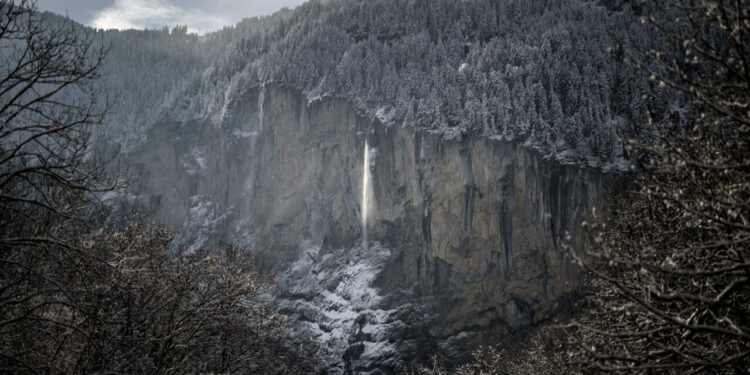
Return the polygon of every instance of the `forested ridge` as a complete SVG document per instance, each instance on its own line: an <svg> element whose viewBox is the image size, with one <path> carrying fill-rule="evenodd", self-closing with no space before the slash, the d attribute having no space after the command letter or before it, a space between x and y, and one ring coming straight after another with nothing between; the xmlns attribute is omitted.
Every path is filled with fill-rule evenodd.
<svg viewBox="0 0 750 375"><path fill-rule="evenodd" d="M113 47L104 75L111 90L117 92L114 115L118 134L125 129L125 137L136 142L155 117L176 120L209 119L220 126L226 105L243 89L272 81L304 91L310 100L327 96L344 97L364 112L387 123L399 123L444 134L448 139L474 134L524 142L564 162L611 167L623 158L619 140L626 136L632 124L645 124L649 113L655 117L684 110L679 101L640 77L634 68L622 63L626 44L642 40L644 48L660 42L646 37L636 17L649 11L645 7L583 0L552 1L542 0L507 1L329 0L312 0L293 10L284 10L267 17L245 19L237 25L203 36L188 34L185 26L145 31L107 31L105 40Z"/></svg>

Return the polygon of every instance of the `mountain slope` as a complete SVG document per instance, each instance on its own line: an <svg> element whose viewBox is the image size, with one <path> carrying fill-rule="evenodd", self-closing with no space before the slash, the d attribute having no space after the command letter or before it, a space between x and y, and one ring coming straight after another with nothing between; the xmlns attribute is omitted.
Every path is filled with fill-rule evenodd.
<svg viewBox="0 0 750 375"><path fill-rule="evenodd" d="M448 139L475 133L507 140L519 140L565 162L611 167L620 160L622 151L617 142L632 124L646 122L645 109L651 110L654 117L664 115L669 97L638 78L633 69L621 63L623 50L615 47L639 35L634 12L643 11L626 6L608 8L586 0L449 1L387 0L364 1L346 0L311 1L293 10L285 10L268 17L247 19L232 27L201 37L185 34L185 27L148 31L105 32L105 38L114 47L106 76L111 90L122 93L115 110L116 134L111 137L126 145L143 137L143 131L160 117L174 119L208 119L220 126L230 100L246 88L272 81L304 91L310 101L322 96L344 97L365 113L389 123L400 123L444 134Z"/></svg>

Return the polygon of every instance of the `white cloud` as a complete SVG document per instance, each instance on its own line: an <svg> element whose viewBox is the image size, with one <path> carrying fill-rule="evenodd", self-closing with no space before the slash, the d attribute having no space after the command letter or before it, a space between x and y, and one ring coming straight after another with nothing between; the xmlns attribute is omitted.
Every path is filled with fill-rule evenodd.
<svg viewBox="0 0 750 375"><path fill-rule="evenodd" d="M292 7L300 4L305 0L216 0L212 1L186 0L180 1L181 6L176 5L177 0L115 0L112 5L99 11L94 17L90 24L96 28L111 29L132 29L155 28L164 26L187 25L190 32L204 32L216 30L224 26L231 25L246 17L268 14L285 6Z"/></svg>
<svg viewBox="0 0 750 375"><path fill-rule="evenodd" d="M163 0L116 0L112 6L103 10L97 14L92 22L93 27L108 29L134 29L153 28L167 25L188 24L191 31L200 31L213 30L230 23L230 21L207 13L196 8L184 9Z"/></svg>

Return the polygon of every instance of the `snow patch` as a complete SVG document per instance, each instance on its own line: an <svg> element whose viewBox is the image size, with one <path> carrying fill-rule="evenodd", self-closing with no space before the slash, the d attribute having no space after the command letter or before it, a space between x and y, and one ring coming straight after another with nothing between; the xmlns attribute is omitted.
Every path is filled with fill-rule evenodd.
<svg viewBox="0 0 750 375"><path fill-rule="evenodd" d="M186 246L188 253L192 253L205 245L212 234L216 232L216 229L222 225L226 219L232 212L232 207L222 212L212 200L210 196L200 195L190 196L190 206L188 216L183 223L180 235L179 242Z"/></svg>
<svg viewBox="0 0 750 375"><path fill-rule="evenodd" d="M238 138L246 138L255 137L259 135L259 131L245 131L241 129L234 129L231 134L235 137Z"/></svg>
<svg viewBox="0 0 750 375"><path fill-rule="evenodd" d="M386 125L391 124L394 120L396 116L396 112L394 108L390 107L383 107L378 108L375 112L375 116L381 123Z"/></svg>
<svg viewBox="0 0 750 375"><path fill-rule="evenodd" d="M185 171L188 175L193 176L201 174L205 171L207 166L206 151L203 147L194 147L187 153L182 157L182 166Z"/></svg>
<svg viewBox="0 0 750 375"><path fill-rule="evenodd" d="M341 249L323 252L319 246L305 243L299 259L290 265L279 280L283 291L279 299L282 311L295 316L303 331L307 332L321 345L328 372L338 373L344 370L343 357L347 349L355 345L361 345L364 349L361 355L350 361L367 364L379 359L397 354L395 347L387 338L387 332L401 322L392 318L394 311L380 308L382 298L372 283L390 255L390 250L377 243L370 243L367 249L360 244L350 249Z"/></svg>

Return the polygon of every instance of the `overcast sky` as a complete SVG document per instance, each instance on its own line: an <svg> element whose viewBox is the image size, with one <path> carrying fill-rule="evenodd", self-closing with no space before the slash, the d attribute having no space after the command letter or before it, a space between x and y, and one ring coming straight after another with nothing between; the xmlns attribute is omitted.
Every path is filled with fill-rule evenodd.
<svg viewBox="0 0 750 375"><path fill-rule="evenodd" d="M212 31L228 25L233 25L243 18L270 14L284 7L293 8L306 0L37 0L38 8L67 16L77 21L93 27L108 29L112 28L129 29L157 28L165 25L172 26L179 24L188 26L189 31L196 32Z"/></svg>

